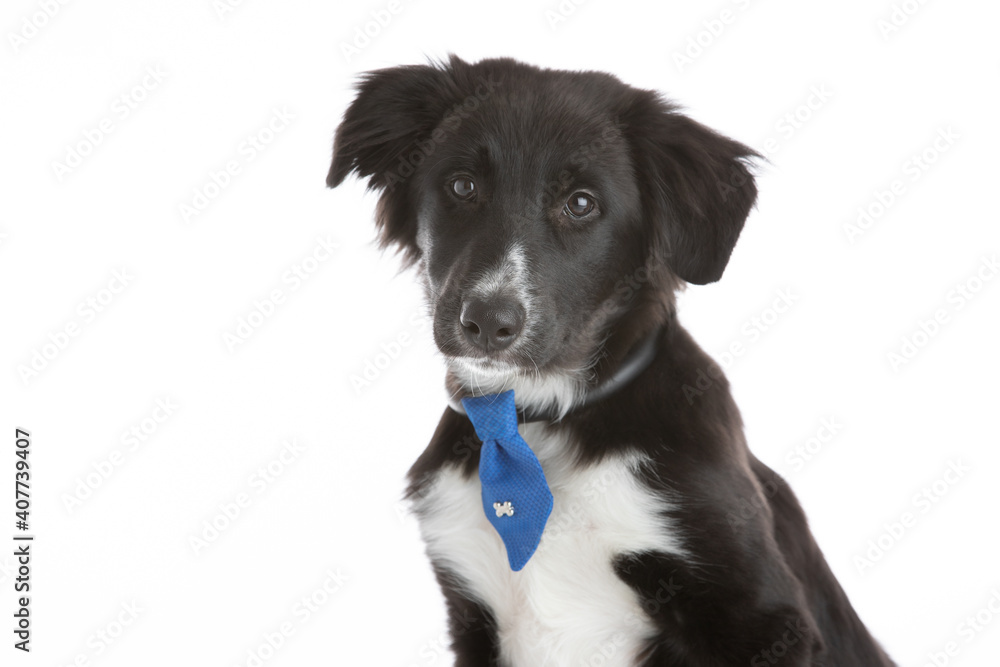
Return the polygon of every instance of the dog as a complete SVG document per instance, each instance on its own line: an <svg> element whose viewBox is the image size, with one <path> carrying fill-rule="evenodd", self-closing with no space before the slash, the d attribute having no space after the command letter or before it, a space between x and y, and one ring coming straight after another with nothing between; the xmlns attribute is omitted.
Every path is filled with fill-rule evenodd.
<svg viewBox="0 0 1000 667"><path fill-rule="evenodd" d="M380 194L376 214L380 246L400 249L404 265L415 267L431 308L435 343L447 361L446 386L452 398L428 446L409 471L407 492L448 610L452 649L458 666L791 666L868 667L894 664L859 619L809 531L802 509L786 482L750 453L724 374L677 321L675 294L680 288L719 281L757 196L753 150L692 120L656 92L632 87L606 72L547 70L502 57L470 64L453 55L445 61L375 70L364 74L336 132L327 185L334 188L353 172ZM470 401L511 395L516 435L542 470L550 505L488 496L484 462L507 452L505 441L482 434ZM516 546L500 531L529 514L545 523L515 564Z"/></svg>

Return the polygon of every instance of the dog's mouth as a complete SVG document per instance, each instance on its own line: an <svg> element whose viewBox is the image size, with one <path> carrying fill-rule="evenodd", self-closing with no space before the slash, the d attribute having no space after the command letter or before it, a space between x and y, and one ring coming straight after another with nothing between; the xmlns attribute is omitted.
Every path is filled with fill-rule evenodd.
<svg viewBox="0 0 1000 667"><path fill-rule="evenodd" d="M519 408L537 412L563 416L575 405L585 392L590 369L586 366L575 368L563 368L561 364L537 364L529 357L516 356L517 362L493 356L446 356L449 371L446 383L453 398L452 404L457 405L459 399L466 396L481 396L500 393L514 389ZM511 351L506 351L502 356L509 356Z"/></svg>
<svg viewBox="0 0 1000 667"><path fill-rule="evenodd" d="M555 376L585 374L593 360L593 347L589 338L569 335L567 327L552 313L549 317L540 317L541 307L535 302L525 309L522 303L493 298L486 308L469 308L470 299L465 299L461 307L435 308L435 341L447 364L453 378L468 387L479 388L493 387L500 391L515 384L543 382Z"/></svg>
<svg viewBox="0 0 1000 667"><path fill-rule="evenodd" d="M447 359L450 377L460 388L459 393L469 395L483 395L499 393L513 387L520 380L526 377L529 372L519 366L500 360L488 358L466 357L452 357Z"/></svg>
<svg viewBox="0 0 1000 667"><path fill-rule="evenodd" d="M447 344L439 347L453 378L476 393L492 393L502 391L516 384L538 380L545 376L549 370L548 357L538 348L541 342L533 339L526 322L525 328L510 345L497 349L489 345L478 345L472 341L468 328L460 326L456 328Z"/></svg>
<svg viewBox="0 0 1000 667"><path fill-rule="evenodd" d="M495 352L470 352L466 354L445 354L447 365L461 377L491 379L501 379L513 376L527 376L540 374L541 370L536 362L528 355L519 353L515 350L506 350Z"/></svg>
<svg viewBox="0 0 1000 667"><path fill-rule="evenodd" d="M461 356L457 357L448 357L448 365L455 370L486 376L504 376L520 374L527 372L523 367L504 360L487 357L476 357Z"/></svg>

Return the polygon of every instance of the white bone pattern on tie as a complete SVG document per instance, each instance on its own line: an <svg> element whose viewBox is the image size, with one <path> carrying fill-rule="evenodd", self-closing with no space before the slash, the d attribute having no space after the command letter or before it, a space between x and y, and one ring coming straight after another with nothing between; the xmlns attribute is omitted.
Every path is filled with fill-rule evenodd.
<svg viewBox="0 0 1000 667"><path fill-rule="evenodd" d="M493 503L493 507L496 512L496 516L499 517L504 516L502 515L512 516L514 512L514 509L510 501L503 502L505 503L495 502Z"/></svg>

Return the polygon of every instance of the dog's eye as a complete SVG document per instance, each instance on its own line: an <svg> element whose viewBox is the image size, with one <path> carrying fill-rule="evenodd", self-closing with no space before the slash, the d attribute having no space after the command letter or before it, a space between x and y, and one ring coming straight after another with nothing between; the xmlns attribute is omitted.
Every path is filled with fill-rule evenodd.
<svg viewBox="0 0 1000 667"><path fill-rule="evenodd" d="M570 197L565 206L565 211L572 217L577 218L581 218L585 217L595 210L596 204L594 200L588 194L581 192L577 192Z"/></svg>
<svg viewBox="0 0 1000 667"><path fill-rule="evenodd" d="M451 189L456 197L463 200L469 200L474 196L476 189L474 181L467 177L458 177L451 182Z"/></svg>

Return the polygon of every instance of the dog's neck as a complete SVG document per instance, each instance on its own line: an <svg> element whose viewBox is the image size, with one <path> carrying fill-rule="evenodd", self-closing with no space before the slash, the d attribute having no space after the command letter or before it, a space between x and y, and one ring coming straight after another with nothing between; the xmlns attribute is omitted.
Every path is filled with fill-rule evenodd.
<svg viewBox="0 0 1000 667"><path fill-rule="evenodd" d="M451 389L458 383L453 374L449 372L450 407L457 412L465 414L460 401L464 395L494 393L510 388L515 389L520 420L525 423L532 422L558 422L567 415L603 400L631 382L651 364L656 355L665 327L661 325L652 329L619 354L605 356L595 370L595 381L588 383L582 373L576 374L565 374L548 378L519 376L507 382L497 392L495 387L475 387L475 392L469 392L467 387L461 386Z"/></svg>
<svg viewBox="0 0 1000 667"><path fill-rule="evenodd" d="M612 395L628 384L649 367L656 355L663 332L663 327L657 327L649 332L631 348L612 373L602 379L594 386L589 388L579 401L571 408L570 413L597 403ZM563 416L553 410L541 410L528 407L520 411L525 422L549 422L558 421Z"/></svg>

